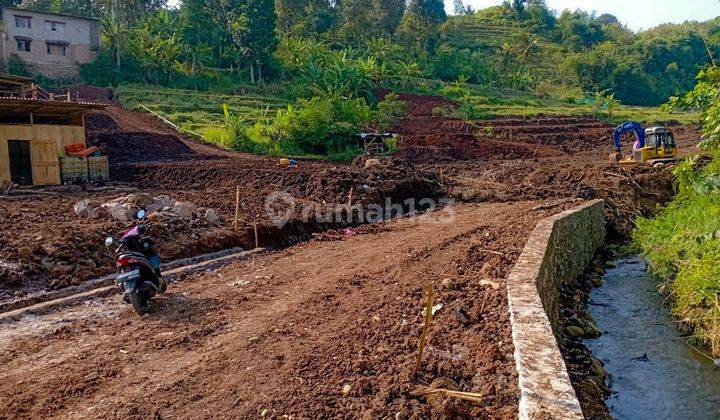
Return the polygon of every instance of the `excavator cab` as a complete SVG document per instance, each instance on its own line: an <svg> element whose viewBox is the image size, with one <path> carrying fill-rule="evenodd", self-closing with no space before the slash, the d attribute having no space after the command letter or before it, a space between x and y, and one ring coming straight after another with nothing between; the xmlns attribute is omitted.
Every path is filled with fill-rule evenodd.
<svg viewBox="0 0 720 420"><path fill-rule="evenodd" d="M653 127L645 130L645 142L644 146L633 150L633 155L632 160L635 162L620 162L623 163L634 163L647 162L652 164L661 162L663 163L674 162L677 157L677 146L672 131L665 127Z"/></svg>

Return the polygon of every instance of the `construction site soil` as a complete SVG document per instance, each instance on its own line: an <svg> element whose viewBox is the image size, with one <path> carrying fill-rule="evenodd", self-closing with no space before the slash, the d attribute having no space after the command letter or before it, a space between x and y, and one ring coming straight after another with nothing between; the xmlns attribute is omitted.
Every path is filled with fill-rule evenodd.
<svg viewBox="0 0 720 420"><path fill-rule="evenodd" d="M155 222L151 230L165 261L238 246L254 248L254 223L258 224L260 246L288 245L328 230L356 226L349 236L338 229L299 245L185 279L154 304L152 313L139 320L116 297L96 300L52 314L0 325L0 418L61 416L82 417L265 417L326 418L343 417L390 418L516 418L518 393L504 282L536 221L590 198L604 198L611 234L627 236L637 215L648 213L672 195L670 167L639 166L626 168L607 162L612 148L609 125L589 118L563 117L508 118L472 123L432 115L435 108L453 105L443 98L403 95L410 113L394 127L402 137L398 154L369 169L343 164L303 162L296 168L280 167L274 159L231 152L186 138L152 117L112 107L87 118L88 140L110 156L112 182L105 186L31 189L0 198L0 300L7 301L52 288L76 284L113 271L113 257L103 245L106 234L119 232L124 225L117 221L79 219L72 206L84 197L103 202L133 191L161 194L217 210L220 221L183 220ZM429 215L452 216L452 222L405 218L397 222L360 226L362 221L303 221L303 208L330 209L350 202L363 206L452 197L457 203ZM416 376L412 372L422 326L424 291L428 283L438 286L436 304L442 305L432 323L423 366ZM672 126L682 152L691 154L699 137L697 126ZM288 224L277 228L266 209L278 206L267 197L291 198L294 205L287 213ZM423 386L455 389L480 394L481 403L465 402L438 394L427 395ZM240 190L239 228L234 229L236 189Z"/></svg>

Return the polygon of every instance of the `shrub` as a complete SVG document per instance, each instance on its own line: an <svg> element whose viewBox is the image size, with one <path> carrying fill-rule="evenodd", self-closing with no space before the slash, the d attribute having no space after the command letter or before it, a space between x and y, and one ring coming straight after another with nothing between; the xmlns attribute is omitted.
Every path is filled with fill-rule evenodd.
<svg viewBox="0 0 720 420"><path fill-rule="evenodd" d="M25 62L21 57L16 54L10 54L10 55L7 61L7 72L16 75L26 77L30 77L31 73Z"/></svg>
<svg viewBox="0 0 720 420"><path fill-rule="evenodd" d="M278 111L273 120L258 124L260 135L272 143L288 145L293 145L298 149L307 153L329 155L343 153L351 149L357 151L359 147L357 141L357 134L371 122L372 110L364 99L348 99L336 97L315 97L309 100L300 99L297 104Z"/></svg>
<svg viewBox="0 0 720 420"><path fill-rule="evenodd" d="M394 93L386 95L383 101L379 102L377 105L377 110L374 116L374 121L379 131L386 131L402 117L406 114L406 104L404 101L400 100L398 95Z"/></svg>

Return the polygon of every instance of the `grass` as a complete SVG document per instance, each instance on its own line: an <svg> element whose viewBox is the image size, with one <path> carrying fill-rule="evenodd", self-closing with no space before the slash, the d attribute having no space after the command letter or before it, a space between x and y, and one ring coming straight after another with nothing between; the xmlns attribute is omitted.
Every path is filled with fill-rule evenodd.
<svg viewBox="0 0 720 420"><path fill-rule="evenodd" d="M465 100L468 104L474 106L479 113L485 114L487 118L491 118L511 116L528 116L547 115L589 117L594 117L615 124L619 124L627 120L636 121L647 125L658 124L664 124L676 122L682 124L697 124L700 119L699 113L691 112L669 112L657 107L646 107L623 105L618 105L611 109L596 109L595 105L579 104L573 103L579 92L557 93L562 99L536 96L529 93L516 91L509 89L473 87L469 88L470 94Z"/></svg>
<svg viewBox="0 0 720 420"><path fill-rule="evenodd" d="M670 293L673 313L685 324L692 327L695 332L691 344L701 344L709 347L715 357L720 356L720 260L720 192L715 175L720 171L720 156L716 158L705 168L695 168L693 158L679 165L675 171L678 181L679 193L672 203L662 209L654 219L639 218L633 238L651 264L652 273L668 281L665 286Z"/></svg>
<svg viewBox="0 0 720 420"><path fill-rule="evenodd" d="M236 94L225 92L202 92L190 90L165 88L153 86L135 85L122 85L118 89L121 101L128 109L142 111L142 105L186 130L200 134L210 140L225 146L229 144L229 133L224 129L225 121L223 111L223 104L227 104L233 112L246 118L249 122L253 122L262 117L265 112L272 112L291 103L288 99L272 95L265 92Z"/></svg>
<svg viewBox="0 0 720 420"><path fill-rule="evenodd" d="M122 85L117 90L124 105L130 109L144 112L143 106L178 125L185 131L198 134L208 140L228 148L235 146L231 133L225 127L223 105L227 104L234 115L243 118L248 125L273 115L277 109L284 108L293 101L283 95L282 85L271 85L261 88L239 87L233 92L207 92L140 85ZM543 93L544 97L505 88L492 88L469 85L460 116L470 120L478 120L509 116L563 115L583 117L597 117L614 124L629 120L639 121L644 124L661 124L675 121L684 124L697 123L700 115L693 113L670 113L657 108L625 106L617 106L612 111L602 110L597 116L595 106L572 104L572 99L583 93L573 90L554 87L551 93ZM316 159L320 156L297 154L298 158ZM267 145L257 144L257 150L263 150ZM347 156L326 157L346 160ZM552 99L550 95L563 99Z"/></svg>

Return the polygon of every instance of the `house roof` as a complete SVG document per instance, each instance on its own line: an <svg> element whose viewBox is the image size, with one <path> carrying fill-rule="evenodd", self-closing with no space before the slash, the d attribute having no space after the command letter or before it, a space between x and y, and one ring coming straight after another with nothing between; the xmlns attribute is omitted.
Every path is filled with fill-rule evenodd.
<svg viewBox="0 0 720 420"><path fill-rule="evenodd" d="M6 10L11 10L20 12L33 13L37 13L46 15L66 17L78 19L88 20L95 21L100 21L96 18L90 18L76 15L59 13L54 13L36 10L18 8L16 7L2 7L3 10L8 9Z"/></svg>
<svg viewBox="0 0 720 420"><path fill-rule="evenodd" d="M89 111L105 108L105 105L96 103L86 102L69 102L50 100L21 98L13 97L0 97L0 113L14 114L27 113L31 112L36 115L52 117L59 116L66 116L83 114Z"/></svg>

